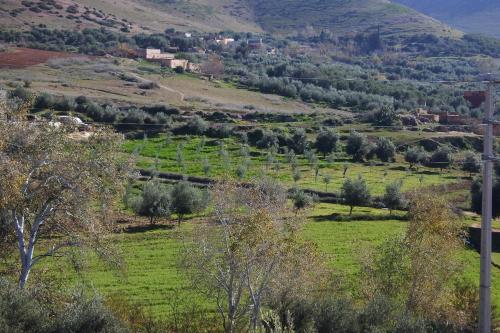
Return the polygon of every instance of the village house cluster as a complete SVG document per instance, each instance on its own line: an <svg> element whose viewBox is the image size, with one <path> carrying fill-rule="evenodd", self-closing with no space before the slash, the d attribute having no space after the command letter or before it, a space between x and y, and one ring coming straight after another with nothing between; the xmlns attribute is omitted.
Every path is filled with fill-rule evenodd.
<svg viewBox="0 0 500 333"><path fill-rule="evenodd" d="M481 119L471 117L459 114L455 112L444 112L430 111L422 108L418 108L415 112L415 116L417 120L423 123L438 123L443 125L462 126L470 126L475 134L483 134L483 128ZM494 136L500 136L500 126L496 125L494 127Z"/></svg>
<svg viewBox="0 0 500 333"><path fill-rule="evenodd" d="M276 54L276 48L266 47L262 38L251 38L239 39L218 34L209 34L202 36L196 36L192 33L186 32L169 32L169 36L173 38L198 39L202 43L203 47L199 46L191 47L188 52L197 54L202 56L214 52L213 45L224 49L235 48L240 45L246 45L249 51L258 53L265 52L268 54ZM200 65L193 62L187 59L184 59L178 56L179 48L175 47L171 47L166 49L152 48L147 48L135 50L126 50L128 47L122 47L120 51L127 56L131 56L141 58L149 61L158 63L165 67L172 69L182 68L184 70L192 72L200 72Z"/></svg>

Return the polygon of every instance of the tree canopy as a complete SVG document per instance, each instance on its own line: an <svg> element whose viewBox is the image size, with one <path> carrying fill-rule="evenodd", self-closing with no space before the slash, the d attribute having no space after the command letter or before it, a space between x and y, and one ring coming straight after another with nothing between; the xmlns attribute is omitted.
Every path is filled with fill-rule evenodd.
<svg viewBox="0 0 500 333"><path fill-rule="evenodd" d="M116 197L122 190L121 184L126 175L126 165L119 155L120 137L105 130L95 130L88 139L79 139L72 136L73 129L65 127L55 127L47 122L29 123L20 115L8 121L0 122L0 197L0 216L13 235L18 249L20 265L19 286L24 288L32 268L46 257L57 255L66 248L76 246L85 246L92 247L96 240L102 239L111 225L106 216ZM43 248L35 249L39 239L43 234L48 240ZM101 252L106 248L100 246L93 248ZM1 110L0 118L8 111Z"/></svg>

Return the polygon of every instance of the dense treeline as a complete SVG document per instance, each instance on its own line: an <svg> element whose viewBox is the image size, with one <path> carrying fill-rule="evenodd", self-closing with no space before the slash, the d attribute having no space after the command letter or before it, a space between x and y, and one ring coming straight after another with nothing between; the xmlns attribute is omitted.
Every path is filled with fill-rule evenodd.
<svg viewBox="0 0 500 333"><path fill-rule="evenodd" d="M478 34L466 34L460 38L442 37L427 33L413 36L387 36L373 32L369 32L359 33L352 36L339 36L323 31L319 34L314 36L305 36L301 34L295 37L291 37L290 40L313 45L332 45L337 51L345 52L353 56L360 56L383 50L390 50L402 47L401 51L423 55L431 57L446 56L454 56L465 57L474 56L480 54L495 57L500 57L500 41L496 38Z"/></svg>
<svg viewBox="0 0 500 333"><path fill-rule="evenodd" d="M120 43L126 43L131 47L153 47L163 49L170 47L178 47L180 51L186 51L192 47L199 45L199 40L192 38L191 39L178 36L170 36L166 34L139 34L131 37L102 28L98 29L84 29L80 31L51 29L36 27L28 31L19 31L0 28L0 41L11 43L17 43L32 48L59 51L66 51L92 55L102 55L108 52L115 51Z"/></svg>
<svg viewBox="0 0 500 333"><path fill-rule="evenodd" d="M243 85L267 93L272 93L292 98L299 98L307 102L324 103L331 107L346 107L358 111L363 111L386 107L392 107L399 109L411 110L421 106L425 106L445 111L456 111L466 114L470 111L464 98L462 91L452 87L440 87L436 84L422 83L405 80L397 80L387 81L378 79L378 73L384 70L384 66L365 66L340 64L316 64L307 58L291 60L283 56L267 57L251 57L241 61L229 62L228 73L239 77L238 82ZM455 65L444 63L421 63L414 65L414 69L406 70L407 62L403 61L389 68L393 75L406 76L417 76L419 72L423 79L427 76L433 78L431 71L447 74L451 72L449 68ZM464 68L463 72L472 75L478 73L475 68L469 66ZM453 72L451 77L456 77L457 72ZM439 75L440 79L445 75Z"/></svg>
<svg viewBox="0 0 500 333"><path fill-rule="evenodd" d="M500 40L493 37L490 37L478 34L466 34L461 39L447 38L442 38L429 34L425 34L423 35L413 36L406 40L407 45L404 49L404 51L418 53L425 56L462 56L466 57L478 55L478 54L487 55L493 57L500 57Z"/></svg>

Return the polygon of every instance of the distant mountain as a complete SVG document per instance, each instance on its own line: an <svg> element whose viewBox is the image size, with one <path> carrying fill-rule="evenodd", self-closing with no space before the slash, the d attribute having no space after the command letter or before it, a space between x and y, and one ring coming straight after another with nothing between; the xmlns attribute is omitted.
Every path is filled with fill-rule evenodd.
<svg viewBox="0 0 500 333"><path fill-rule="evenodd" d="M500 38L500 0L394 0L394 2L408 6L444 22L458 29L468 32L482 33Z"/></svg>
<svg viewBox="0 0 500 333"><path fill-rule="evenodd" d="M392 3L386 0L292 0L248 0L252 6L256 20L266 31L287 33L295 31L302 31L310 26L316 30L325 29L342 33L360 31L380 27L383 33L398 35L403 34L411 34L427 32L439 35L453 35L457 33L444 24L407 7Z"/></svg>
<svg viewBox="0 0 500 333"><path fill-rule="evenodd" d="M145 32L159 32L171 27L182 30L216 31L227 30L257 32L261 31L284 34L294 34L299 32L328 30L339 33L359 32L381 28L382 33L389 35L413 34L426 32L438 35L458 35L457 31L438 21L407 7L384 0L118 0L74 0L34 1L2 0L0 4L0 27L24 29L30 26L44 25L50 27L70 29L82 29L88 27L105 27L130 33Z"/></svg>

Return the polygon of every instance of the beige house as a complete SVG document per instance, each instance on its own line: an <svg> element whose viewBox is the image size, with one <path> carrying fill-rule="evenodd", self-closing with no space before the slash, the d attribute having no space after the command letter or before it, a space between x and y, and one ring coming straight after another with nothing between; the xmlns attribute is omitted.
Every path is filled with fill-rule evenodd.
<svg viewBox="0 0 500 333"><path fill-rule="evenodd" d="M180 67L184 69L192 72L196 72L199 71L199 65L197 64L192 63L185 59L169 59L161 62L166 67L173 69Z"/></svg>
<svg viewBox="0 0 500 333"><path fill-rule="evenodd" d="M230 44L235 42L235 39L231 38L224 38L222 39L216 39L216 43L219 44L226 46Z"/></svg>
<svg viewBox="0 0 500 333"><path fill-rule="evenodd" d="M440 116L436 114L432 114L430 113L426 110L422 108L418 108L415 113L418 120L419 120L423 122L431 122L436 123L440 121Z"/></svg>
<svg viewBox="0 0 500 333"><path fill-rule="evenodd" d="M169 53L162 53L161 49L156 49L148 48L147 49L143 49L139 50L139 55L143 58L147 60L155 61L156 60L163 60L174 59L176 55Z"/></svg>
<svg viewBox="0 0 500 333"><path fill-rule="evenodd" d="M173 69L180 67L181 67L185 70L187 69L189 62L188 60L184 59L168 59L163 62L164 66Z"/></svg>
<svg viewBox="0 0 500 333"><path fill-rule="evenodd" d="M183 59L175 59L175 54L169 53L164 53L159 49L146 48L148 49L142 49L138 51L140 57L149 61L160 63L162 66L167 67L173 69L180 67L186 70L194 72L199 71L199 65L195 64L189 62L189 60Z"/></svg>

